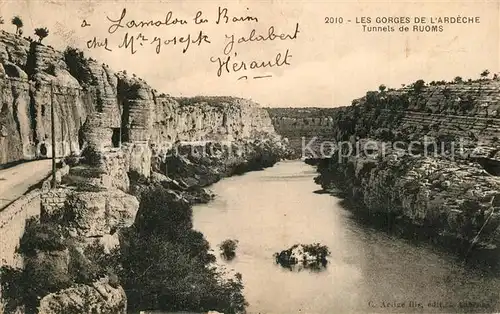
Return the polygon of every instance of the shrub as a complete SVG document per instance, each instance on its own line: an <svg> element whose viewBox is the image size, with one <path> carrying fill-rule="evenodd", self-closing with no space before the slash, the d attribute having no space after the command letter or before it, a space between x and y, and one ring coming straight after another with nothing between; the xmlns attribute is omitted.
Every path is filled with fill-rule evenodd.
<svg viewBox="0 0 500 314"><path fill-rule="evenodd" d="M84 56L83 52L75 48L67 47L64 53L64 58L67 65L72 76L78 80L80 84L90 84L92 81L92 75L90 70L88 66L88 62Z"/></svg>
<svg viewBox="0 0 500 314"><path fill-rule="evenodd" d="M49 74L55 76L56 72L56 68L54 64L49 64L45 71Z"/></svg>
<svg viewBox="0 0 500 314"><path fill-rule="evenodd" d="M20 31L23 26L23 22L21 18L18 16L14 16L11 21L12 24L16 26L16 35L18 35Z"/></svg>
<svg viewBox="0 0 500 314"><path fill-rule="evenodd" d="M25 302L24 298L25 294L25 282L22 269L15 268L5 265L0 268L0 281L2 293L2 300L5 306L4 310L8 313L15 313L16 309L22 306Z"/></svg>
<svg viewBox="0 0 500 314"><path fill-rule="evenodd" d="M69 272L71 274L71 278L73 282L85 284L90 284L106 274L104 268L100 264L94 263L74 247L71 247L69 251L70 255Z"/></svg>
<svg viewBox="0 0 500 314"><path fill-rule="evenodd" d="M235 251L237 247L238 243L238 241L237 240L227 239L222 242L219 246L221 252L221 256L223 257L227 260L232 260L236 256Z"/></svg>
<svg viewBox="0 0 500 314"><path fill-rule="evenodd" d="M87 146L82 153L82 155L84 158L84 163L88 165L95 166L100 166L102 163L102 153L98 151L96 147L91 146Z"/></svg>
<svg viewBox="0 0 500 314"><path fill-rule="evenodd" d="M414 92L418 93L422 90L425 85L425 81L421 79L417 80L413 85L413 88Z"/></svg>
<svg viewBox="0 0 500 314"><path fill-rule="evenodd" d="M60 251L66 249L66 246L58 225L57 224L48 222L44 223L39 223L35 217L27 221L25 232L20 242L19 252L28 256L33 256L37 250L42 251Z"/></svg>
<svg viewBox="0 0 500 314"><path fill-rule="evenodd" d="M71 184L76 187L76 191L79 192L93 192L97 193L98 192L102 192L106 190L106 188L101 186L92 184L87 182L75 182Z"/></svg>
<svg viewBox="0 0 500 314"><path fill-rule="evenodd" d="M246 305L242 292L243 287L240 276L227 280L223 273L209 267L209 263L214 261L215 257L209 253L209 245L201 233L192 230L192 210L189 204L176 193L160 187L156 187L142 192L139 210L134 228L125 233L120 259L123 269L118 269L117 273L127 294L128 306L131 310L140 309L154 309L172 311L184 311L203 312L214 310L226 313L237 313L243 311Z"/></svg>
<svg viewBox="0 0 500 314"><path fill-rule="evenodd" d="M39 38L38 42L41 43L43 39L47 37L49 34L49 30L45 27L41 28L36 28L35 31L35 36L36 34Z"/></svg>
<svg viewBox="0 0 500 314"><path fill-rule="evenodd" d="M69 287L71 283L70 275L64 266L67 254L67 245L57 225L53 223L39 223L37 219L30 219L27 223L25 233L21 241L19 251L26 256L24 269L16 269L6 266L2 267L0 271L0 276L2 287L2 297L7 305L7 312L12 311L21 304L26 308L24 312L28 314L35 313L40 299L47 294ZM50 254L38 254L41 252L50 252Z"/></svg>
<svg viewBox="0 0 500 314"><path fill-rule="evenodd" d="M186 232L192 228L192 209L187 202L180 198L179 194L161 187L155 187L142 195L138 212L135 224L141 235L148 235L154 233L158 233L164 235L167 240L172 240L181 238Z"/></svg>

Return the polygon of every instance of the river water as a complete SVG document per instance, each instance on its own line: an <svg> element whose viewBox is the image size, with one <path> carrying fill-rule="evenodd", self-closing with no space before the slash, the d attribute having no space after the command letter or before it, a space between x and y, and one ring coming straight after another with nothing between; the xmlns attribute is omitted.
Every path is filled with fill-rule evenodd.
<svg viewBox="0 0 500 314"><path fill-rule="evenodd" d="M272 168L225 179L212 186L217 198L208 204L198 205L194 208L194 227L203 233L214 248L225 239L231 238L239 241L235 260L226 263L218 257L219 263L242 274L250 313L378 313L410 312L414 313L445 312L492 312L499 309L500 279L482 270L465 268L459 259L425 244L415 244L360 224L340 204L340 199L326 194L313 193L320 187L312 181L316 173L314 168L299 161L280 162ZM327 268L322 272L300 271L291 271L276 265L273 253L286 249L297 243L307 243L319 242L328 246L332 253Z"/></svg>

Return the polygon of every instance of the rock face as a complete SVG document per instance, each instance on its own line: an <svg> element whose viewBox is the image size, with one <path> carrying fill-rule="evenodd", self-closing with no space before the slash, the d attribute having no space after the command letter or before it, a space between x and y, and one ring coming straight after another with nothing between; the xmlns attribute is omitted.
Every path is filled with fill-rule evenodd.
<svg viewBox="0 0 500 314"><path fill-rule="evenodd" d="M51 155L51 105L55 106L56 154L62 156L79 153L86 145L97 146L101 151L125 143L152 145L163 148L168 147L176 141L217 140L242 139L262 133L275 133L270 118L265 110L258 108L257 104L247 100L229 97L174 98L157 92L140 78L127 76L125 72L114 73L105 65L84 57L80 51L70 48L62 53L51 48L3 31L0 34L0 80L2 103L0 114L0 164ZM144 151L143 159L149 159L148 153ZM144 167L132 163L132 167Z"/></svg>
<svg viewBox="0 0 500 314"><path fill-rule="evenodd" d="M320 121L331 121L328 141L332 142L340 149L333 156L320 154L319 148L313 151L320 174L316 181L326 190L335 190L350 201L352 210L371 221L388 225L412 234L423 234L435 241L452 241L462 244L465 251L473 247L497 247L499 243L499 202L500 146L500 81L496 78L454 83L436 82L425 84L420 81L398 90L392 89L367 93L365 97L354 100L351 106L332 109ZM303 109L290 109L272 113L274 127L285 136L293 131L293 124L308 125L311 113ZM306 130L302 126L295 132L303 135L328 133L321 125L315 130Z"/></svg>
<svg viewBox="0 0 500 314"><path fill-rule="evenodd" d="M177 98L158 93L140 78L127 76L125 71L116 73L94 60L85 58L80 51L70 48L61 53L50 47L1 31L0 36L0 81L2 102L0 113L0 165L40 157L51 157L51 126L55 125L56 156L68 156L65 160L71 167L57 178L58 189L48 189L46 184L40 193L41 203L40 219L27 227L21 245L25 262L23 273L24 283L18 283L30 300L25 307L43 313L126 313L127 299L117 280L110 280L118 275L102 260L114 255L124 235L136 221L141 193L137 180L167 187L176 200L175 205L209 201L213 196L202 188L224 177L270 166L285 156L286 148L274 130L268 113L249 100L229 97L211 97ZM204 147L215 148L212 155L189 154L184 157L170 154L176 149L192 151L200 144Z"/></svg>
<svg viewBox="0 0 500 314"><path fill-rule="evenodd" d="M125 293L121 287L114 287L105 281L99 281L91 285L77 285L46 296L40 301L39 314L62 314L69 313L96 314L127 314L127 308Z"/></svg>
<svg viewBox="0 0 500 314"><path fill-rule="evenodd" d="M334 118L341 109L337 108L265 108L269 113L271 120L276 132L287 139L294 158L314 157L314 153L320 154L320 146L322 142L333 140L332 135L332 130L335 126L334 122Z"/></svg>
<svg viewBox="0 0 500 314"><path fill-rule="evenodd" d="M499 153L500 121L499 117L500 99L500 82L497 78L455 83L433 82L427 85L420 81L398 90L368 92L365 97L354 100L351 106L334 109L330 116L332 123L330 137L339 149L333 157L317 154L317 158L326 158L317 162L320 175L316 180L327 190L337 190L350 201L352 210L371 221L394 227L412 235L423 234L434 241L459 243L467 253L471 247L493 248L498 246L500 238L499 225ZM299 114L296 110L291 116L296 120Z"/></svg>

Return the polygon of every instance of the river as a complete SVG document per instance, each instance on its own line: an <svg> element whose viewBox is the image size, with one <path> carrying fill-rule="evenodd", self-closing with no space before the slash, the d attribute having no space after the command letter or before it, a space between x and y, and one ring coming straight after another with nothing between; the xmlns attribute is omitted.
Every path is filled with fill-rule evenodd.
<svg viewBox="0 0 500 314"><path fill-rule="evenodd" d="M225 239L231 238L239 241L235 259L229 263L217 258L219 263L242 274L250 313L358 313L377 312L385 313L404 312L424 313L435 312L492 312L492 308L499 310L500 279L481 270L465 268L459 259L425 244L415 244L360 224L340 204L340 199L326 194L313 193L320 188L312 181L316 175L315 168L299 161L286 161L265 170L224 179L211 187L217 196L213 202L194 207L194 228L202 232L214 248ZM297 243L310 243L319 242L328 246L332 253L327 268L320 272L303 271L298 272L285 269L275 263L273 253L286 249Z"/></svg>

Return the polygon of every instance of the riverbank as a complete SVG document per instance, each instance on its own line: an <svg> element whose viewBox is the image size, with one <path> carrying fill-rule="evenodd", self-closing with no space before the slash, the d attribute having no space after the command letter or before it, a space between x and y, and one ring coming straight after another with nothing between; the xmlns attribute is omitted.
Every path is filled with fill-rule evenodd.
<svg viewBox="0 0 500 314"><path fill-rule="evenodd" d="M261 141L234 143L231 151L214 142L210 149L211 155L196 154L197 148L190 145L180 147L174 155L166 156L156 167L166 173L168 177L155 171L149 179L131 176L131 193L139 199L140 204L135 223L123 236L122 257L124 288L128 298L129 309L183 311L237 313L244 312L247 303L242 293L243 281L240 274L228 278L223 272L212 267L215 258L208 243L201 232L193 230L192 213L192 205L210 202L214 195L205 188L225 177L263 169L270 167L283 158L285 147L278 141L267 140ZM241 154L232 155L238 148ZM141 256L149 256L147 260L141 260ZM134 274L143 274L140 278Z"/></svg>
<svg viewBox="0 0 500 314"><path fill-rule="evenodd" d="M500 284L497 272L464 265L461 258L438 249L434 246L423 242L416 243L361 222L345 205L341 198L325 194L314 193L318 188L313 179L317 174L316 169L300 161L284 161L264 170L226 178L214 184L211 189L217 196L212 202L193 206L193 227L204 234L209 243L213 246L228 238L239 240L235 258L229 262L216 255L217 263L242 274L244 285L243 293L249 304L248 313L313 313L318 314L341 313L440 313L447 312L460 313L499 312L498 291ZM319 271L305 269L289 271L276 263L272 254L298 243L316 243L327 245L332 253L327 266ZM397 302L405 305L405 309L384 307L383 302L387 304Z"/></svg>
<svg viewBox="0 0 500 314"><path fill-rule="evenodd" d="M237 275L229 279L210 265L215 259L203 234L192 229L192 204L209 202L214 196L204 188L225 177L263 169L271 166L284 157L286 149L278 137L271 136L254 139L233 141L229 150L217 142L203 143L211 147L208 154L197 154L198 148L191 145L180 145L163 156L153 159L149 176L135 170L147 167L129 168L124 151L96 152L91 150L85 153L82 161L72 165L67 175L63 177L57 190L41 194L43 209L40 219L32 219L27 225L19 250L24 258L24 269L16 269L8 266L1 268L2 296L8 313L20 308L26 313L56 314L73 312L84 313L123 313L136 310L156 310L204 312L215 310L225 313L239 313L244 311L246 303L241 291L243 287L242 278Z"/></svg>
<svg viewBox="0 0 500 314"><path fill-rule="evenodd" d="M346 206L364 221L393 233L415 240L430 242L452 251L465 258L474 260L474 255L494 255L489 260L496 268L498 264L496 257L499 253L500 193L500 179L490 175L476 163L465 161L453 161L442 158L418 157L401 154L397 155L389 153L385 156L375 158L361 154L339 159L337 155L329 159L308 161L316 164L319 174L315 180L325 190L337 189L345 200Z"/></svg>

